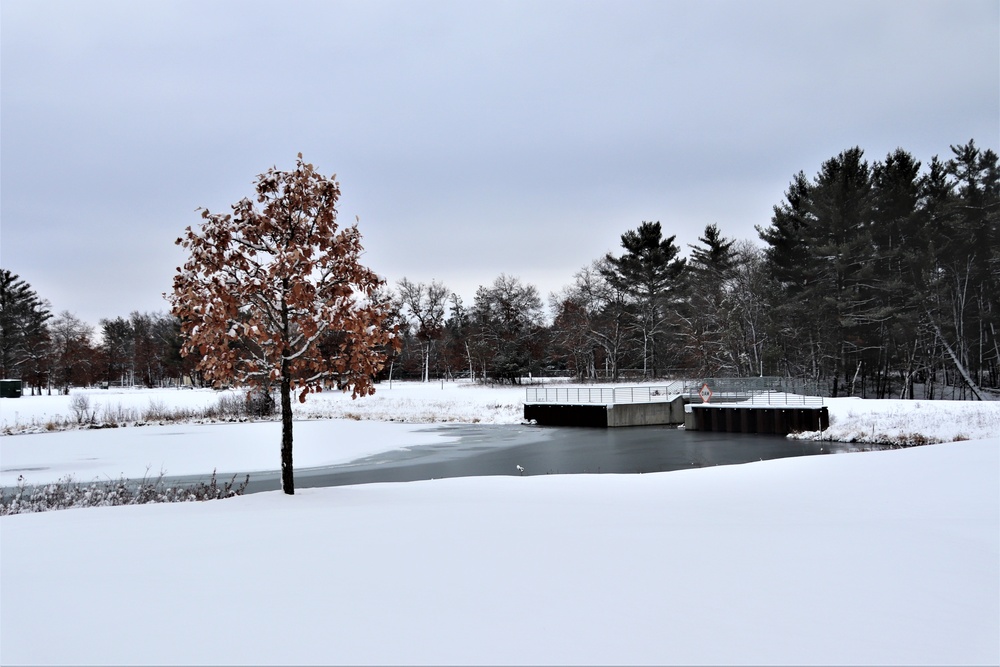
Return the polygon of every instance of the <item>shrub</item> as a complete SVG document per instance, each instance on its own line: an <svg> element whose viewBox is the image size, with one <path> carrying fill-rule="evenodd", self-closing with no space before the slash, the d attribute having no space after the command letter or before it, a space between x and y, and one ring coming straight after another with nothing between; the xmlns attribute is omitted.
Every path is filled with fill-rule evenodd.
<svg viewBox="0 0 1000 667"><path fill-rule="evenodd" d="M933 442L933 440L922 434L918 433L904 433L906 434L901 434L896 443L899 447L903 448L919 446L924 446Z"/></svg>
<svg viewBox="0 0 1000 667"><path fill-rule="evenodd" d="M240 420L250 418L262 419L272 417L275 412L275 403L272 395L267 391L256 389L245 392L243 396L228 393L219 397L216 409L217 418L233 420Z"/></svg>
<svg viewBox="0 0 1000 667"><path fill-rule="evenodd" d="M124 424L131 422L141 421L138 412L135 408L126 408L120 402L114 405L107 404L103 407L102 416L102 421L107 423Z"/></svg>
<svg viewBox="0 0 1000 667"><path fill-rule="evenodd" d="M154 481L144 479L137 481L122 478L99 483L86 484L75 482L71 475L63 478L54 483L34 486L27 486L22 475L17 486L10 494L0 489L0 516L72 508L144 504L150 503L202 501L220 499L243 495L249 482L249 474L241 484L236 484L236 476L220 486L214 469L210 480L190 486L166 487L163 481L163 473Z"/></svg>
<svg viewBox="0 0 1000 667"><path fill-rule="evenodd" d="M83 394L76 394L71 398L70 407L73 412L78 424L91 423L95 422L96 410L91 410L89 398Z"/></svg>
<svg viewBox="0 0 1000 667"><path fill-rule="evenodd" d="M269 391L259 389L246 391L245 399L246 411L249 416L257 418L264 418L272 416L275 412L275 403L274 398Z"/></svg>
<svg viewBox="0 0 1000 667"><path fill-rule="evenodd" d="M144 421L152 422L161 421L167 421L176 417L170 411L162 400L153 400L151 399L143 416Z"/></svg>
<svg viewBox="0 0 1000 667"><path fill-rule="evenodd" d="M216 409L216 418L224 420L238 420L246 417L246 404L244 399L234 394L227 393L219 397Z"/></svg>

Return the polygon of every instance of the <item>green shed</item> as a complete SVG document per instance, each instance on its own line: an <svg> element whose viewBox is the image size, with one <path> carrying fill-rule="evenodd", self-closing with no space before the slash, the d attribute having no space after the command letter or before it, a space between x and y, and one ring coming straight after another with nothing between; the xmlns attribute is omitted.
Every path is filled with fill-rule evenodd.
<svg viewBox="0 0 1000 667"><path fill-rule="evenodd" d="M22 394L22 381L18 379L4 379L0 381L0 398L19 398Z"/></svg>

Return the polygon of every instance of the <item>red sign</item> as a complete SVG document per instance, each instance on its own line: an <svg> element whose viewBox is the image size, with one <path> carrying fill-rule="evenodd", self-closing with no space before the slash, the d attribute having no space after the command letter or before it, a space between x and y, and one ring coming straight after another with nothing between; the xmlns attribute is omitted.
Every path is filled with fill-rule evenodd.
<svg viewBox="0 0 1000 667"><path fill-rule="evenodd" d="M700 389L698 393L704 403L708 403L710 400L713 394L707 383L704 383Z"/></svg>

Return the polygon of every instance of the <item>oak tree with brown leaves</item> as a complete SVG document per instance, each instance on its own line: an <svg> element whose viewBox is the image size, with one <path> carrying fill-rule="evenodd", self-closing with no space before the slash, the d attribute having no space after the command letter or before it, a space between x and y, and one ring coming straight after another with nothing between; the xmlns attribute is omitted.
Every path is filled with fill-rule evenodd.
<svg viewBox="0 0 1000 667"><path fill-rule="evenodd" d="M181 320L182 354L201 354L197 369L216 384L231 382L268 391L279 385L282 425L281 460L282 488L286 494L294 494L291 397L294 391L303 402L308 394L333 385L356 398L374 393L374 378L384 365L388 350L398 347L395 332L388 323L389 301L382 288L385 281L361 263L361 234L356 225L340 228L336 220L340 188L334 176L324 177L299 154L294 171L282 171L273 167L255 179L256 199L245 198L232 206L232 214L200 210L204 223L195 231L190 226L176 243L191 253L187 262L177 270L170 299L173 314Z"/></svg>

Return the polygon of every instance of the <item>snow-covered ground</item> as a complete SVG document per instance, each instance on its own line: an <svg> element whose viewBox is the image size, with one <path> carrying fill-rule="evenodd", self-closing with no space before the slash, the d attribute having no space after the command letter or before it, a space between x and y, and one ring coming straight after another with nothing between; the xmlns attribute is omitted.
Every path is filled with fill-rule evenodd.
<svg viewBox="0 0 1000 667"><path fill-rule="evenodd" d="M866 400L855 398L828 398L823 400L830 410L830 427L822 432L808 432L789 436L804 439L822 439L842 442L920 444L985 438L1000 435L1000 402L905 400Z"/></svg>
<svg viewBox="0 0 1000 667"><path fill-rule="evenodd" d="M1000 658L1000 441L993 439L857 454L799 458L657 474L469 478L303 490L290 497L274 492L212 502L71 510L1 517L0 663L17 664L996 664Z"/></svg>
<svg viewBox="0 0 1000 667"><path fill-rule="evenodd" d="M260 494L222 501L81 509L0 517L0 664L544 664L999 664L1000 653L1000 404L840 400L827 402L838 439L879 432L922 433L931 439L963 441L899 450L788 459L655 474L464 478ZM0 462L5 486L11 476L75 475L76 479L190 473L277 466L278 424L168 424L0 437ZM335 393L297 407L296 466L320 465L442 438L414 421L519 421L523 390L397 383L374 397L353 402ZM0 400L4 425L71 414L68 396ZM111 401L208 401L219 400L215 392L174 391L107 395ZM309 419L341 410L337 421Z"/></svg>
<svg viewBox="0 0 1000 667"><path fill-rule="evenodd" d="M309 395L305 403L293 402L293 411L297 419L342 419L388 421L404 421L412 423L456 422L471 423L517 423L521 420L525 391L522 387L498 386L491 387L467 382L398 382L378 384L375 395L352 400L349 394L330 392ZM72 406L73 398L84 396L97 421L119 421L118 416L138 418L147 413L196 412L217 405L221 399L242 396L242 392L205 389L73 389L69 396L59 395L23 396L17 399L0 399L0 433L11 434L44 432L74 425L77 420Z"/></svg>

